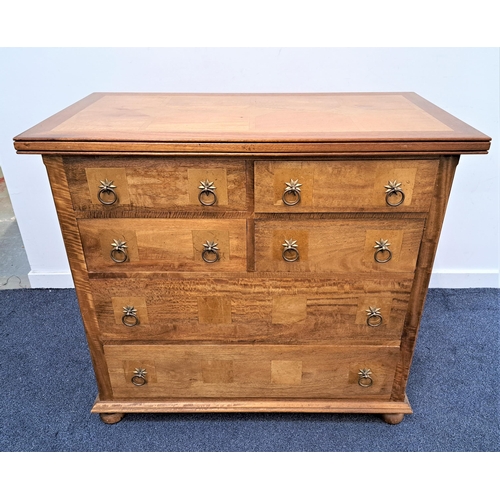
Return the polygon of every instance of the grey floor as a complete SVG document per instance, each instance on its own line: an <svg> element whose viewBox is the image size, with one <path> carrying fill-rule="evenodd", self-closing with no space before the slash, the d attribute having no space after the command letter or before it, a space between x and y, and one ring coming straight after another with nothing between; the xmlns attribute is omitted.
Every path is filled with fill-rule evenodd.
<svg viewBox="0 0 500 500"><path fill-rule="evenodd" d="M0 166L0 290L24 288L30 288L28 276L30 268L17 222L15 217L3 174Z"/></svg>

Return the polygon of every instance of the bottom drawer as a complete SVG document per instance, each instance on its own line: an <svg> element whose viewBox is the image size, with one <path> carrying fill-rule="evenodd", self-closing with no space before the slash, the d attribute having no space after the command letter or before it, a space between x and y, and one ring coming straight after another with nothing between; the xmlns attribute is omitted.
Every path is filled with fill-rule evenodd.
<svg viewBox="0 0 500 500"><path fill-rule="evenodd" d="M114 399L169 398L305 398L373 398L386 400L390 397L395 370L399 357L399 347L280 346L248 345L244 346L216 345L189 346L183 345L104 345Z"/></svg>

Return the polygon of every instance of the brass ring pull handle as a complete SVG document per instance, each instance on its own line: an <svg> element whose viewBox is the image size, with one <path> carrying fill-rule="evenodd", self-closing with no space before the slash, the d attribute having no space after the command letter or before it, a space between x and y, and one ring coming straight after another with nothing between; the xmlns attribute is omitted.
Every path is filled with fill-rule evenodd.
<svg viewBox="0 0 500 500"><path fill-rule="evenodd" d="M374 247L376 250L374 254L374 258L377 263L385 263L390 261L392 257L392 251L387 247L391 244L387 240L381 239L380 241L376 241L376 245Z"/></svg>
<svg viewBox="0 0 500 500"><path fill-rule="evenodd" d="M293 206L297 204L301 201L300 188L303 184L298 183L298 179L293 181L291 178L290 182L286 182L286 187L283 193L282 198L283 203L288 206Z"/></svg>
<svg viewBox="0 0 500 500"><path fill-rule="evenodd" d="M123 311L122 322L124 326L131 327L137 326L139 324L139 320L137 316L137 310L132 306L125 306L124 308L123 306Z"/></svg>
<svg viewBox="0 0 500 500"><path fill-rule="evenodd" d="M364 388L368 388L372 386L373 382L373 380L371 377L372 373L370 369L361 369L358 373L359 378L358 379L358 385L359 385Z"/></svg>
<svg viewBox="0 0 500 500"><path fill-rule="evenodd" d="M111 245L113 248L110 253L110 256L113 261L117 263L125 263L128 259L126 242L115 239Z"/></svg>
<svg viewBox="0 0 500 500"><path fill-rule="evenodd" d="M217 262L220 258L219 249L216 242L211 242L207 240L203 245L204 249L202 253L202 257L205 262L209 263L213 263Z"/></svg>
<svg viewBox="0 0 500 500"><path fill-rule="evenodd" d="M137 386L142 386L148 383L146 378L147 372L145 369L141 368L137 368L134 370L134 374L131 380L132 383Z"/></svg>
<svg viewBox="0 0 500 500"><path fill-rule="evenodd" d="M101 179L99 189L97 196L99 201L104 205L112 205L118 201L118 197L115 191L114 192L115 185L113 185L113 181L108 181L106 178L103 182ZM106 200L103 198L103 194L107 196L111 195L110 199Z"/></svg>
<svg viewBox="0 0 500 500"><path fill-rule="evenodd" d="M388 181L388 185L385 186L386 190L386 204L392 207L396 207L402 204L405 199L405 195L401 187L401 183L397 182L397 180L392 181ZM390 197L395 197L395 201L390 201Z"/></svg>
<svg viewBox="0 0 500 500"><path fill-rule="evenodd" d="M198 188L201 190L198 196L200 203L205 206L210 206L214 205L217 201L217 197L215 193L216 188L212 182L207 179L206 181L201 181Z"/></svg>
<svg viewBox="0 0 500 500"><path fill-rule="evenodd" d="M297 246L298 247L296 240L289 239L291 240L285 240L285 243L281 244L284 248L282 254L283 259L287 262L294 262L298 260L300 256Z"/></svg>
<svg viewBox="0 0 500 500"><path fill-rule="evenodd" d="M371 327L377 327L381 325L383 321L383 320L382 316L380 312L380 308L372 307L370 306L368 310L366 310L367 316L367 325Z"/></svg>

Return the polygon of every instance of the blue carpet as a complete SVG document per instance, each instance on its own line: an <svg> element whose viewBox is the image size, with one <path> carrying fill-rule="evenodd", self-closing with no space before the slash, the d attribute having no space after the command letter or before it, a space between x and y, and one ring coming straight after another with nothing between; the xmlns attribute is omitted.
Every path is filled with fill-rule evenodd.
<svg viewBox="0 0 500 500"><path fill-rule="evenodd" d="M107 425L89 411L97 392L74 290L27 290L0 290L0 367L2 374L2 406L0 418L0 451L7 451L258 451L303 452L376 451L500 451L499 398L499 347L500 289L429 290L407 392L414 412L396 426L386 425L378 415L308 414L128 414L118 425Z"/></svg>

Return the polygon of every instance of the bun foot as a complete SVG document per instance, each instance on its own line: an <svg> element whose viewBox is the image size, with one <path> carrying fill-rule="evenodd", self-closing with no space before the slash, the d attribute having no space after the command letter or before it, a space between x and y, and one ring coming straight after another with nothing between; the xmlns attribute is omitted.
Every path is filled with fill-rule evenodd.
<svg viewBox="0 0 500 500"><path fill-rule="evenodd" d="M124 417L124 413L99 413L100 417L103 422L107 424L113 424L117 423Z"/></svg>
<svg viewBox="0 0 500 500"><path fill-rule="evenodd" d="M385 422L389 424L394 425L401 423L404 417L404 413L384 413L386 414L382 414L382 417Z"/></svg>

